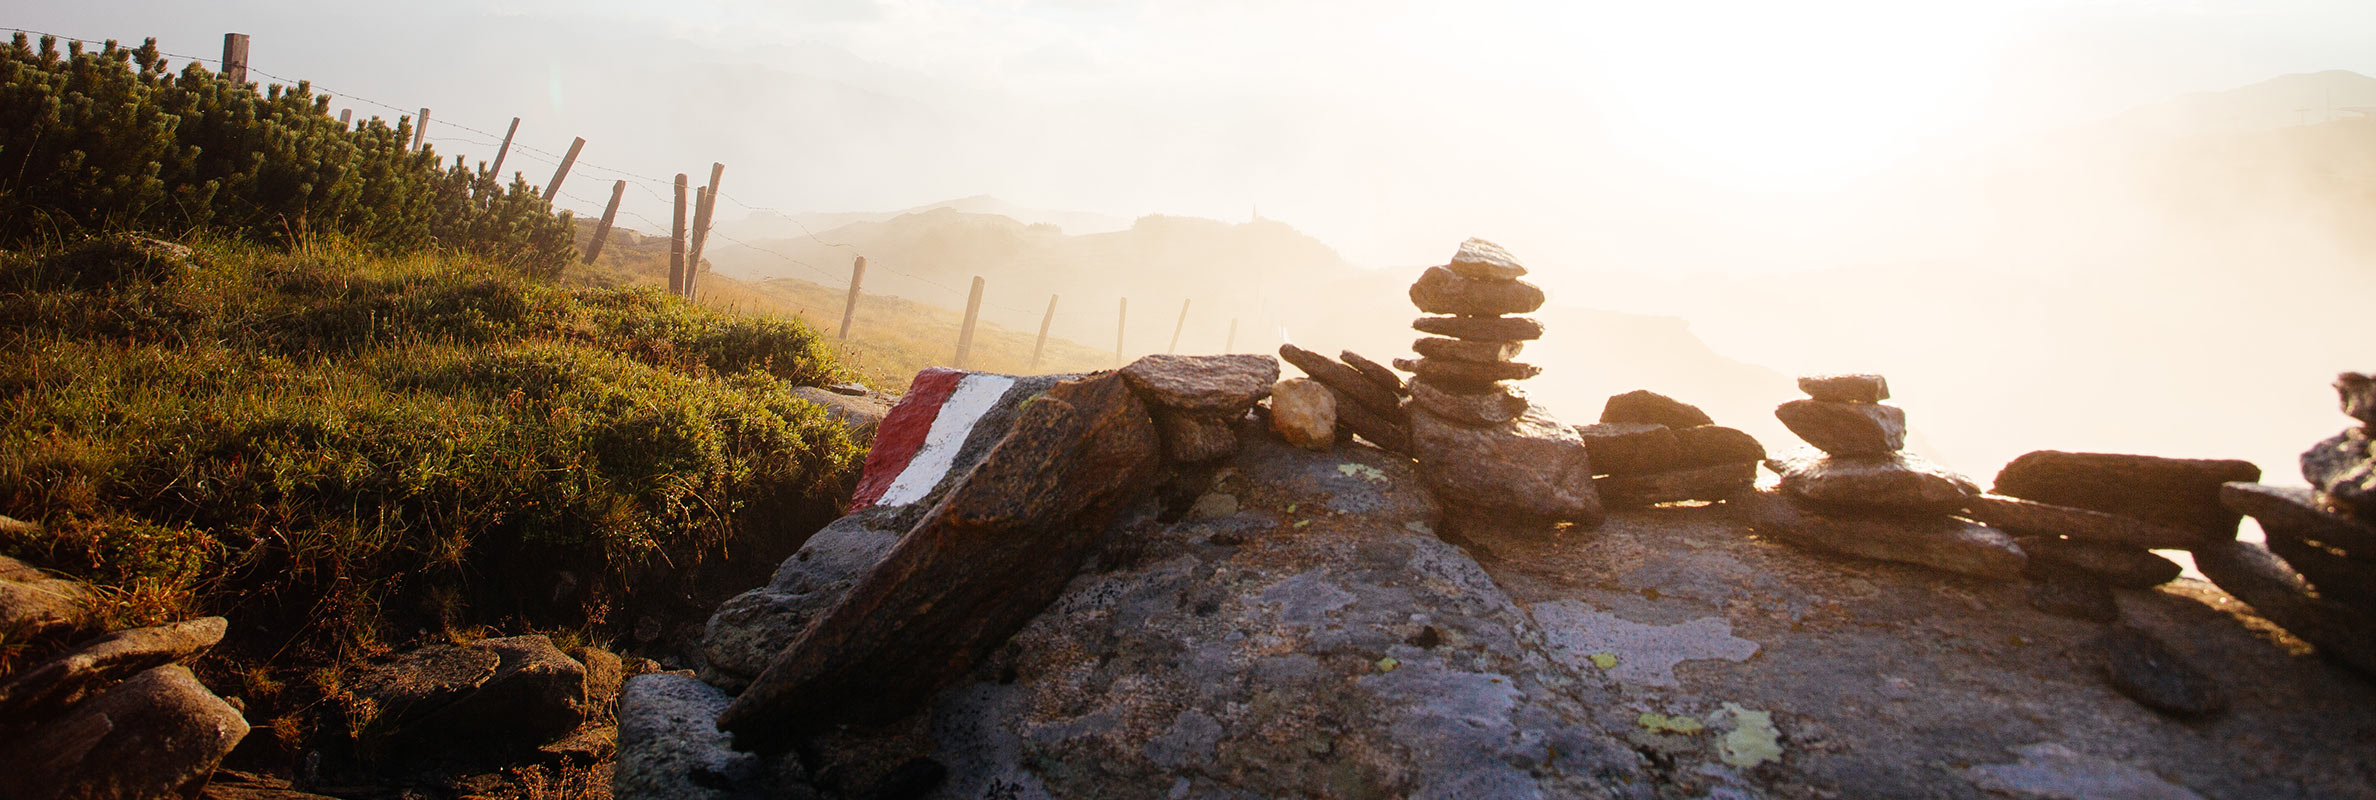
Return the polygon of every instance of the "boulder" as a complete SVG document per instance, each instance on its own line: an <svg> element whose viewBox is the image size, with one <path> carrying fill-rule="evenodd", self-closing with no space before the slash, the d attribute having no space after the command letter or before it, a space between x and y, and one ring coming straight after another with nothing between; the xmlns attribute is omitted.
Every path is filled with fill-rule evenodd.
<svg viewBox="0 0 2376 800"><path fill-rule="evenodd" d="M1546 297L1540 288L1521 280L1480 280L1463 277L1444 267L1430 267L1409 289L1409 299L1424 313L1466 316L1493 316L1530 313L1541 307Z"/></svg>
<svg viewBox="0 0 2376 800"><path fill-rule="evenodd" d="M764 739L847 723L897 718L964 671L1036 615L1062 590L1115 516L1147 493L1161 458L1155 429L1146 409L1118 375L1062 383L1022 408L1011 432L865 577L782 652L718 719L720 729Z"/></svg>
<svg viewBox="0 0 2376 800"><path fill-rule="evenodd" d="M1121 375L1146 403L1154 407L1217 417L1241 415L1267 394L1280 375L1278 361L1270 356L1251 354L1188 356L1156 353L1139 359L1121 369Z"/></svg>
<svg viewBox="0 0 2376 800"><path fill-rule="evenodd" d="M1813 446L1837 456L1885 456L1903 449L1906 429L1904 411L1897 406L1803 399L1786 402L1777 407L1775 414L1787 428Z"/></svg>
<svg viewBox="0 0 2376 800"><path fill-rule="evenodd" d="M92 627L96 623L95 606L97 599L83 583L53 577L12 557L0 556L0 641L15 642L39 638L63 637Z"/></svg>
<svg viewBox="0 0 2376 800"><path fill-rule="evenodd" d="M1336 431L1337 411L1335 396L1327 386L1309 378L1296 378L1279 381L1272 390L1269 418L1271 429L1290 443L1310 450L1325 450L1334 445L1337 439Z"/></svg>
<svg viewBox="0 0 2376 800"><path fill-rule="evenodd" d="M1968 479L1945 468L1908 454L1856 458L1820 455L1804 451L1767 460L1767 467L1781 476L1780 489L1794 498L1837 510L1948 512L1964 507L1979 490Z"/></svg>
<svg viewBox="0 0 2376 800"><path fill-rule="evenodd" d="M2366 675L2376 677L2376 616L2315 596L2302 579L2284 562L2259 543L2230 540L2205 544L2192 551L2197 568L2213 583L2266 619Z"/></svg>
<svg viewBox="0 0 2376 800"><path fill-rule="evenodd" d="M2339 375L2334 385L2338 393L2343 413L2359 421L2363 426L2376 427L2376 379L2362 373L2344 372Z"/></svg>
<svg viewBox="0 0 2376 800"><path fill-rule="evenodd" d="M1427 337L1414 340L1413 350L1424 358L1438 359L1450 361L1491 362L1509 362L1522 351L1524 342L1518 341L1497 341Z"/></svg>
<svg viewBox="0 0 2376 800"><path fill-rule="evenodd" d="M1682 444L1675 432L1663 425L1640 423L1597 423L1575 426L1575 431L1583 440L1596 473L1603 475L1631 475L1663 472L1676 469L1684 465Z"/></svg>
<svg viewBox="0 0 2376 800"><path fill-rule="evenodd" d="M1456 338L1501 341L1529 341L1539 339L1544 329L1539 321L1525 317L1448 316L1444 317L1424 317L1413 320L1413 329L1423 332Z"/></svg>
<svg viewBox="0 0 2376 800"><path fill-rule="evenodd" d="M2286 538L2337 550L2359 560L2376 561L2376 524L2329 510L2315 491L2309 489L2271 486L2247 482L2233 482L2222 485L2221 498L2224 505L2241 514L2253 516L2270 539Z"/></svg>
<svg viewBox="0 0 2376 800"><path fill-rule="evenodd" d="M356 697L368 702L362 737L369 741L398 741L419 722L431 717L476 689L494 675L502 659L493 651L465 646L437 645L410 651L368 668L347 684Z"/></svg>
<svg viewBox="0 0 2376 800"><path fill-rule="evenodd" d="M1279 350L1280 356L1318 382L1352 397L1380 417L1391 419L1400 413L1398 394L1377 385L1362 372L1318 353L1303 349L1292 344L1282 344Z"/></svg>
<svg viewBox="0 0 2376 800"><path fill-rule="evenodd" d="M2363 519L2376 520L2376 436L2367 428L2352 428L2319 442L2301 454L2300 463L2302 474L2310 484L2320 490L2331 506ZM2230 480L2256 480L2257 474L2249 478L2234 478Z"/></svg>
<svg viewBox="0 0 2376 800"><path fill-rule="evenodd" d="M1693 500L1719 501L1751 489L1755 484L1757 465L1754 461L1656 472L1602 476L1594 479L1595 490L1606 508L1624 508Z"/></svg>
<svg viewBox="0 0 2376 800"><path fill-rule="evenodd" d="M585 666L557 649L546 635L525 635L484 639L470 643L466 648L491 653L498 658L493 672L476 689L424 717L403 732L408 739L422 740L435 739L440 747L474 745L501 747L531 746L553 740L573 730L589 717Z"/></svg>
<svg viewBox="0 0 2376 800"><path fill-rule="evenodd" d="M1492 383L1481 389L1448 390L1426 379L1413 379L1409 385L1412 404L1419 410L1450 422L1474 426L1497 425L1517 418L1530 403L1522 390L1510 383Z"/></svg>
<svg viewBox="0 0 2376 800"><path fill-rule="evenodd" d="M1801 377L1797 379L1797 387L1814 400L1855 403L1877 403L1890 398L1885 377L1877 374L1829 374Z"/></svg>
<svg viewBox="0 0 2376 800"><path fill-rule="evenodd" d="M1796 503L1773 491L1759 491L1740 494L1725 504L1740 507L1743 519L1759 534L1810 549L1861 558L1905 563L1998 581L2012 581L2022 576L2028 558L2010 537L2001 532L1951 518L1903 518L1829 514L1799 508Z"/></svg>
<svg viewBox="0 0 2376 800"><path fill-rule="evenodd" d="M2052 563L2096 576L2115 588L2147 589L2176 579L2184 570L2180 565L2166 558L2135 547L2102 544L2047 537L2020 537L2015 540L2034 562Z"/></svg>
<svg viewBox="0 0 2376 800"><path fill-rule="evenodd" d="M649 673L628 678L622 689L618 712L618 752L611 783L611 796L617 800L722 800L779 795L761 757L732 749L730 736L718 730L713 723L733 699L716 688L688 676L671 673Z"/></svg>
<svg viewBox="0 0 2376 800"><path fill-rule="evenodd" d="M124 679L165 664L186 660L220 643L228 627L223 617L208 617L190 621L117 631L99 637L23 671L0 686L0 720L44 720Z"/></svg>
<svg viewBox="0 0 2376 800"><path fill-rule="evenodd" d="M1681 449L1681 466L1711 466L1725 464L1762 462L1767 456L1766 450L1752 435L1737 429L1713 425L1702 425L1673 431Z"/></svg>
<svg viewBox="0 0 2376 800"><path fill-rule="evenodd" d="M1492 426L1468 426L1445 421L1426 413L1412 414L1412 453L1427 484L1444 504L1473 512L1597 525L1602 517L1601 505L1591 482L1593 468L1581 437L1539 407L1530 407L1517 418Z"/></svg>
<svg viewBox="0 0 2376 800"><path fill-rule="evenodd" d="M768 584L741 594L720 605L708 621L702 646L704 658L703 680L736 692L749 685L808 625L834 605L891 550L905 530L893 526L892 512L880 508L859 511L838 519L811 535L797 552L780 563Z"/></svg>
<svg viewBox="0 0 2376 800"><path fill-rule="evenodd" d="M1470 238L1460 245L1448 268L1459 276L1478 280L1497 281L1514 280L1527 274L1527 270L1505 250L1498 245L1482 239Z"/></svg>
<svg viewBox="0 0 2376 800"><path fill-rule="evenodd" d="M1659 424L1678 430L1713 424L1713 419L1696 407L1648 390L1638 390L1609 397L1599 421L1606 423L1638 423Z"/></svg>
<svg viewBox="0 0 2376 800"><path fill-rule="evenodd" d="M2152 635L2129 626L2115 626L2094 643L2103 661L2103 670L2109 682L2120 693L2153 710L2181 718L2192 718L2210 715L2224 709L2226 702L2216 683Z"/></svg>
<svg viewBox="0 0 2376 800"><path fill-rule="evenodd" d="M28 734L0 742L0 796L16 800L132 800L196 794L221 761L250 729L239 712L200 684L186 667L172 664L150 668L80 704L56 720Z"/></svg>
<svg viewBox="0 0 2376 800"><path fill-rule="evenodd" d="M1406 394L1406 387L1402 378L1387 366L1349 350L1340 351L1339 360L1356 371L1369 380L1371 384L1399 396Z"/></svg>
<svg viewBox="0 0 2376 800"><path fill-rule="evenodd" d="M2185 549L2204 540L2201 531L2169 527L2117 515L2029 501L1984 492L1969 499L1964 517L2020 535L2037 536L2063 536L2079 541L2147 549Z"/></svg>
<svg viewBox="0 0 2376 800"><path fill-rule="evenodd" d="M961 480L966 471L1009 432L1022 406L1062 381L1080 377L1076 375L1044 375L1020 377L930 367L917 373L907 393L885 418L867 457L850 506L855 510L881 505L902 509L900 525L910 526Z"/></svg>
<svg viewBox="0 0 2376 800"><path fill-rule="evenodd" d="M1422 358L1416 360L1395 358L1394 365L1421 378L1433 381L1444 387L1481 387L1498 381L1527 379L1540 375L1541 367L1519 362L1502 362L1488 363Z"/></svg>
<svg viewBox="0 0 2376 800"><path fill-rule="evenodd" d="M871 394L851 395L819 387L802 386L791 389L793 395L818 406L849 432L852 441L863 444L872 442L875 433L893 406L892 402L880 396Z"/></svg>
<svg viewBox="0 0 2376 800"><path fill-rule="evenodd" d="M2234 538L2239 516L2219 504L2219 486L2227 481L2257 481L2261 471L2249 462L2234 460L2182 459L2138 455L2037 451L2018 457L1997 474L1993 491L1998 494L2044 503L2092 510L2203 533L2216 538Z"/></svg>

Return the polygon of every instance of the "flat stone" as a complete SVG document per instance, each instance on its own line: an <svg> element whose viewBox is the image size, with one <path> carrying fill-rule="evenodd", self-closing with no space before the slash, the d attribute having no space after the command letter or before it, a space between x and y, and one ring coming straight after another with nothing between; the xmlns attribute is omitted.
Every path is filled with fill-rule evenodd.
<svg viewBox="0 0 2376 800"><path fill-rule="evenodd" d="M1449 268L1458 275L1472 279L1506 281L1524 276L1528 271L1505 250L1497 244L1477 238L1470 238L1460 245L1450 263Z"/></svg>
<svg viewBox="0 0 2376 800"><path fill-rule="evenodd" d="M1637 390L1609 397L1599 421L1604 422L1660 424L1678 430L1713 424L1713 420L1697 407L1648 390Z"/></svg>
<svg viewBox="0 0 2376 800"><path fill-rule="evenodd" d="M53 577L36 568L11 558L0 556L0 641L16 642L39 638L62 637L94 627L97 597L83 583Z"/></svg>
<svg viewBox="0 0 2376 800"><path fill-rule="evenodd" d="M1373 385L1399 396L1407 394L1404 380L1395 372L1386 366L1350 350L1341 350L1339 360L1351 367L1370 380Z"/></svg>
<svg viewBox="0 0 2376 800"><path fill-rule="evenodd" d="M2034 800L2204 800L2200 794L2131 764L2085 755L2059 743L2040 743L2016 748L2021 760L2012 763L1975 765L1961 770L1972 785L1996 795Z"/></svg>
<svg viewBox="0 0 2376 800"><path fill-rule="evenodd" d="M1594 479L1595 489L1606 508L1624 508L1685 501L1721 501L1752 489L1755 484L1757 465L1754 461L1646 473L1602 476Z"/></svg>
<svg viewBox="0 0 2376 800"><path fill-rule="evenodd" d="M2215 682L2149 633L2129 626L2116 626L2095 641L2095 645L2102 657L2104 673L2113 687L2124 695L2153 710L2181 718L2193 718L2217 713L2226 707L2225 698Z"/></svg>
<svg viewBox="0 0 2376 800"><path fill-rule="evenodd" d="M1775 414L1787 428L1813 446L1837 456L1884 456L1903 449L1906 429L1904 411L1897 406L1803 399L1786 402L1777 407Z"/></svg>
<svg viewBox="0 0 2376 800"><path fill-rule="evenodd" d="M1394 366L1445 387L1465 386L1478 388L1498 381L1527 379L1540 375L1541 367L1519 362L1485 363L1422 358L1416 360L1406 359L1394 359Z"/></svg>
<svg viewBox="0 0 2376 800"><path fill-rule="evenodd" d="M1447 316L1443 317L1424 317L1413 320L1413 328L1422 332L1464 339L1503 341L1529 341L1539 339L1544 329L1539 321L1525 317L1506 317Z"/></svg>
<svg viewBox="0 0 2376 800"><path fill-rule="evenodd" d="M1396 414L1396 420L1407 420L1402 422L1380 417L1333 387L1327 387L1329 392L1334 395L1336 416L1335 427L1339 440L1356 435L1376 446L1392 452L1408 454L1409 450L1408 413Z"/></svg>
<svg viewBox="0 0 2376 800"><path fill-rule="evenodd" d="M1596 473L1603 475L1631 475L1664 472L1684 466L1682 445L1675 432L1665 426L1645 423L1596 423L1575 426L1575 431L1584 441Z"/></svg>
<svg viewBox="0 0 2376 800"><path fill-rule="evenodd" d="M802 633L719 718L720 729L765 740L777 734L815 731L841 724L896 719L973 666L1057 597L1117 514L1149 492L1160 460L1158 436L1145 408L1118 375L1062 383L1022 408L1011 432L835 606Z"/></svg>
<svg viewBox="0 0 2376 800"><path fill-rule="evenodd" d="M1360 371L1315 352L1289 344L1282 344L1279 351L1281 357L1316 381L1345 394L1367 407L1374 414L1387 419L1397 418L1400 413L1400 399L1398 395L1375 384Z"/></svg>
<svg viewBox="0 0 2376 800"><path fill-rule="evenodd" d="M1739 463L1760 463L1767 457L1766 449L1751 435L1738 429L1713 425L1703 425L1674 431L1681 449L1681 466L1709 466Z"/></svg>
<svg viewBox="0 0 2376 800"><path fill-rule="evenodd" d="M2341 603L2317 597L2295 571L2259 543L2229 540L2205 544L2192 551L2197 568L2215 585L2251 607L2257 614L2366 675L2376 676L2376 617Z"/></svg>
<svg viewBox="0 0 2376 800"><path fill-rule="evenodd" d="M723 602L708 620L702 645L704 658L701 679L734 692L746 687L817 618L838 603L888 553L905 532L887 508L864 509L836 520L810 536L796 552L781 562L768 583Z"/></svg>
<svg viewBox="0 0 2376 800"><path fill-rule="evenodd" d="M1264 354L1194 355L1155 354L1140 358L1120 370L1124 379L1149 405L1181 411L1226 416L1243 413L1264 397L1279 377L1278 360Z"/></svg>
<svg viewBox="0 0 2376 800"><path fill-rule="evenodd" d="M1985 493L1970 498L1965 516L1976 521L2020 535L2039 536L2064 536L2077 541L2151 549L2185 549L2203 540L2202 532L2149 523L2123 516Z"/></svg>
<svg viewBox="0 0 2376 800"><path fill-rule="evenodd" d="M2334 551L2292 537L2270 534L2265 543L2267 548L2281 558L2305 579L2321 598L2350 605L2376 616L2376 563L2352 559Z"/></svg>
<svg viewBox="0 0 2376 800"><path fill-rule="evenodd" d="M2175 580L2184 570L2174 561L2135 547L2101 544L2045 537L2024 537L2015 539L2035 562L2049 562L2097 576L2113 587L2131 589L2145 589Z"/></svg>
<svg viewBox="0 0 2376 800"><path fill-rule="evenodd" d="M221 641L228 627L223 617L208 617L195 620L110 632L23 671L0 687L0 720L34 720L48 718L126 678L169 663L185 660L205 651Z"/></svg>
<svg viewBox="0 0 2376 800"><path fill-rule="evenodd" d="M239 711L206 689L185 666L169 664L145 670L68 711L62 717L27 734L0 743L0 797L34 800L50 798L134 799L193 794L250 729Z"/></svg>
<svg viewBox="0 0 2376 800"><path fill-rule="evenodd" d="M460 646L440 645L420 648L371 667L348 684L356 696L369 702L377 713L371 716L366 736L388 738L449 705L473 691L494 675L502 657L490 650Z"/></svg>
<svg viewBox="0 0 2376 800"><path fill-rule="evenodd" d="M1857 403L1877 403L1890 398L1885 377L1877 374L1827 374L1801 377L1797 379L1797 387L1814 400Z"/></svg>
<svg viewBox="0 0 2376 800"><path fill-rule="evenodd" d="M483 639L468 644L466 648L494 654L498 660L493 673L474 690L426 716L403 732L411 739L443 748L465 743L501 747L539 744L557 738L579 726L588 716L585 666L556 648L543 634Z"/></svg>
<svg viewBox="0 0 2376 800"><path fill-rule="evenodd" d="M2260 468L2241 460L2183 459L2138 455L2048 451L2027 453L2006 465L1995 478L1994 493L2038 502L2103 512L2203 533L2218 538L2233 539L2240 516L2219 504L2219 484L2230 481L2258 481Z"/></svg>
<svg viewBox="0 0 2376 800"><path fill-rule="evenodd" d="M2032 560L2024 572L2031 580L2028 590L2028 601L2031 607L2043 612L2069 618L2106 623L2117 622L2120 618L2119 607L2110 587L2096 576L2058 565L2042 565L2031 552Z"/></svg>
<svg viewBox="0 0 2376 800"><path fill-rule="evenodd" d="M1413 350L1424 358L1488 363L1511 361L1523 348L1523 342L1461 339L1429 337L1414 340Z"/></svg>
<svg viewBox="0 0 2376 800"><path fill-rule="evenodd" d="M2309 483L2321 491L2332 506L2363 519L2376 520L2376 439L2367 428L2353 428L2321 441L2302 453L2300 463L2302 474ZM2236 478L2232 480L2255 480L2258 475L2248 478Z"/></svg>
<svg viewBox="0 0 2376 800"><path fill-rule="evenodd" d="M725 800L767 795L765 765L759 756L733 749L730 736L718 730L714 722L733 700L726 693L686 675L651 673L630 677L624 684L618 711L618 752L610 791L615 800Z"/></svg>
<svg viewBox="0 0 2376 800"><path fill-rule="evenodd" d="M1900 454L1879 458L1824 456L1802 451L1767 460L1767 466L1781 476L1781 490L1796 498L1837 510L1888 510L1944 513L1962 508L1979 491L1967 478L1912 455Z"/></svg>
<svg viewBox="0 0 2376 800"><path fill-rule="evenodd" d="M1575 522L1589 526L1598 525L1604 514L1591 481L1593 470L1581 437L1539 407L1529 407L1519 417L1497 425L1477 427L1441 420L1423 411L1412 415L1413 452L1426 482L1444 504L1472 511L1531 519Z"/></svg>
<svg viewBox="0 0 2376 800"><path fill-rule="evenodd" d="M1794 500L1772 491L1756 491L1734 496L1727 501L1758 534L1810 549L1853 557L1910 564L1999 581L2013 581L2022 575L2028 558L2009 536L1985 527L1945 517L1916 518L1829 514L1800 507Z"/></svg>
<svg viewBox="0 0 2376 800"><path fill-rule="evenodd" d="M1225 457L1234 452L1238 444L1230 418L1218 415L1157 410L1152 415L1163 443L1165 458L1180 463L1201 463Z"/></svg>
<svg viewBox="0 0 2376 800"><path fill-rule="evenodd" d="M1495 316L1533 312L1543 305L1546 296L1540 288L1521 280L1479 280L1463 277L1444 267L1430 267L1409 289L1408 296L1416 307L1425 313L1467 316Z"/></svg>
<svg viewBox="0 0 2376 800"><path fill-rule="evenodd" d="M2357 420L2364 426L2376 427L2376 379L2362 373L2344 372L2339 375L2334 385L2338 393L2343 413Z"/></svg>
<svg viewBox="0 0 2376 800"><path fill-rule="evenodd" d="M1327 386L1309 378L1292 378L1278 382L1272 390L1269 420L1270 428L1288 442L1298 447L1318 451L1327 449L1335 444L1337 415L1335 395Z"/></svg>
<svg viewBox="0 0 2376 800"><path fill-rule="evenodd" d="M2220 494L2223 504L2236 512L2254 517L2272 540L2282 537L2340 551L2355 559L2376 561L2376 524L2330 510L2313 489L2282 487L2245 482L2232 482L2222 485Z"/></svg>
<svg viewBox="0 0 2376 800"><path fill-rule="evenodd" d="M1413 379L1409 385L1412 402L1417 409L1452 423L1475 426L1497 425L1517 418L1530 403L1522 390L1509 383L1491 383L1481 390L1464 387L1458 390L1449 390L1425 379Z"/></svg>

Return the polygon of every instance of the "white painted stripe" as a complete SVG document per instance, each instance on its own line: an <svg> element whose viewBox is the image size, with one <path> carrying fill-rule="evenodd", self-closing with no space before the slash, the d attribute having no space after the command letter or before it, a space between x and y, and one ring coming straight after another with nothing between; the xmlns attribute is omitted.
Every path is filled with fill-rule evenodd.
<svg viewBox="0 0 2376 800"><path fill-rule="evenodd" d="M918 451L876 504L886 506L905 505L924 498L951 469L968 436L983 415L992 408L1015 382L1015 377L974 373L965 377L942 405Z"/></svg>

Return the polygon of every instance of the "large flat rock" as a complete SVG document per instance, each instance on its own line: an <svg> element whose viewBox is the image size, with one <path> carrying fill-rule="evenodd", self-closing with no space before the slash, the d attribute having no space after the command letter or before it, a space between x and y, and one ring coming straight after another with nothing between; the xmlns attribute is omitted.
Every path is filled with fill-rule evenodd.
<svg viewBox="0 0 2376 800"><path fill-rule="evenodd" d="M2007 464L1995 478L1993 493L2016 498L2119 515L2167 526L2199 531L2212 538L2232 539L2240 516L2221 505L2218 494L2222 482L2259 480L2260 468L2248 462L2229 459L2188 459L2126 454L2078 453L2046 450L2028 453Z"/></svg>
<svg viewBox="0 0 2376 800"><path fill-rule="evenodd" d="M1474 513L1596 524L1603 512L1592 482L1593 469L1583 439L1540 407L1528 407L1519 417L1497 425L1473 426L1446 421L1424 412L1412 414L1412 448L1427 486L1446 504Z"/></svg>

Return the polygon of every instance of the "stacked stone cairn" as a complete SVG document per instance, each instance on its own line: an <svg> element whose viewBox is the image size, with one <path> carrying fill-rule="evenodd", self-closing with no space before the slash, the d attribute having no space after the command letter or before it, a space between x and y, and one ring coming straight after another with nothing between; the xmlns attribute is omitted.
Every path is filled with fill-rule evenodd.
<svg viewBox="0 0 2376 800"><path fill-rule="evenodd" d="M1757 468L1767 455L1762 445L1749 433L1717 425L1701 409L1654 392L1640 390L1610 397L1597 424L1575 426L1586 445L1596 476L1595 489L1607 507L1635 507L1682 501L1721 501L1753 488Z"/></svg>
<svg viewBox="0 0 2376 800"><path fill-rule="evenodd" d="M1407 385L1410 450L1432 491L1447 504L1478 513L1513 518L1598 525L1604 512L1593 484L1591 459L1580 435L1528 400L1515 383L1538 375L1541 368L1514 360L1526 342L1540 338L1544 328L1535 320L1518 316L1539 309L1546 297L1541 289L1520 279L1528 270L1497 244L1473 238L1462 243L1447 266L1430 267L1409 289L1410 300L1426 315L1413 322L1414 329L1433 335L1414 341L1415 359L1395 359L1394 366L1415 376Z"/></svg>
<svg viewBox="0 0 2376 800"><path fill-rule="evenodd" d="M2246 481L2226 482L2218 492L2228 510L2254 517L2265 534L2266 546L2240 541L2221 541L2196 550L2197 567L2210 579L2272 621L2364 673L2376 676L2376 379L2361 373L2342 373L2335 382L2343 412L2357 423L2301 453L2300 468L2311 488L2275 487Z"/></svg>

